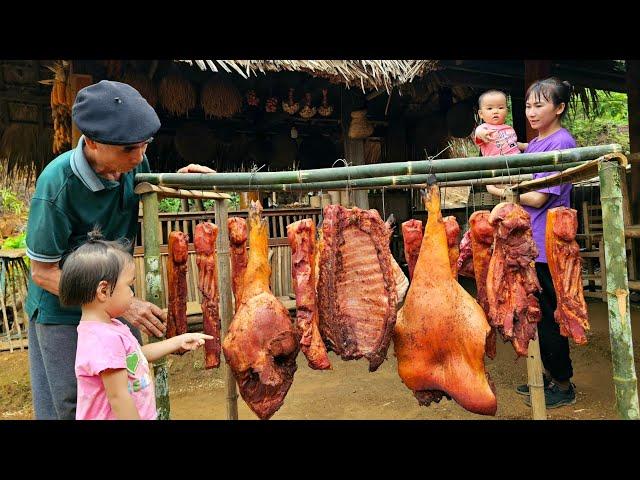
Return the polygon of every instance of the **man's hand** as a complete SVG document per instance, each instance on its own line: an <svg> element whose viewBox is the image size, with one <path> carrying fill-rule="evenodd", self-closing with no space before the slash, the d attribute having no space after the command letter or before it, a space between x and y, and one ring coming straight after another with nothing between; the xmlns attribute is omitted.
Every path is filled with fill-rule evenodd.
<svg viewBox="0 0 640 480"><path fill-rule="evenodd" d="M146 334L150 336L163 337L166 330L166 313L154 304L150 302L134 298L129 309L122 315L126 320Z"/></svg>
<svg viewBox="0 0 640 480"><path fill-rule="evenodd" d="M177 172L178 173L216 173L216 171L208 167L197 164L189 164L188 166L180 168Z"/></svg>

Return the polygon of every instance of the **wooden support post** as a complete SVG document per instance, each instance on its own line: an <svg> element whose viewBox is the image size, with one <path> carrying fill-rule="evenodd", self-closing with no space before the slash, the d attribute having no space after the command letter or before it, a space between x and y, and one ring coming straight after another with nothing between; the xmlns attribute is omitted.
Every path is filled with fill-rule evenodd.
<svg viewBox="0 0 640 480"><path fill-rule="evenodd" d="M69 78L70 78L71 93L74 101L76 96L77 92L83 88L93 83L93 79L92 75L76 74L71 73ZM75 124L72 120L72 143L71 147L75 148L82 134Z"/></svg>
<svg viewBox="0 0 640 480"><path fill-rule="evenodd" d="M632 215L631 223L640 223L640 60L626 60L626 73L628 113L630 149L631 154L629 158L631 166L631 186L629 198ZM640 271L640 241L632 241L631 243L634 253L634 264L636 272Z"/></svg>
<svg viewBox="0 0 640 480"><path fill-rule="evenodd" d="M166 308L161 275L161 260L159 242L161 235L159 228L158 197L156 192L142 193L143 213L144 248L144 263L146 299L162 309ZM154 362L154 370L157 416L158 420L168 420L170 416L170 405L167 362L165 356ZM162 338L150 336L148 341L153 342L162 340Z"/></svg>
<svg viewBox="0 0 640 480"><path fill-rule="evenodd" d="M551 68L551 60L524 60L525 68L525 94L530 85L536 81L544 79L550 76ZM537 136L536 130L532 129L528 121L526 122L527 142Z"/></svg>
<svg viewBox="0 0 640 480"><path fill-rule="evenodd" d="M353 165L364 165L364 140L360 139L351 139L347 137L345 140L345 155L347 162ZM369 210L368 190L359 190L357 191L352 191L353 203L359 208L365 210Z"/></svg>
<svg viewBox="0 0 640 480"><path fill-rule="evenodd" d="M609 328L613 368L613 376L618 414L623 419L640 419L638 402L637 381L635 372L630 315L629 290L626 266L626 257L620 168L617 162L602 162L599 169L600 185L600 194L602 209L603 237L606 267L606 294L608 301Z"/></svg>
<svg viewBox="0 0 640 480"><path fill-rule="evenodd" d="M540 351L538 334L538 330L536 325L536 338L529 341L527 359L527 364L528 384L530 393L532 416L532 420L547 420L543 376L543 368ZM519 203L519 196L514 192L507 190L506 201L515 203Z"/></svg>
<svg viewBox="0 0 640 480"><path fill-rule="evenodd" d="M231 287L232 283L230 260L230 250L229 235L227 221L227 204L225 199L215 199L215 222L219 230L216 247L217 251L219 286L220 313L222 330L221 334L221 338L225 338L233 316ZM223 370L226 386L226 412L228 420L238 420L236 380L223 355L222 356Z"/></svg>

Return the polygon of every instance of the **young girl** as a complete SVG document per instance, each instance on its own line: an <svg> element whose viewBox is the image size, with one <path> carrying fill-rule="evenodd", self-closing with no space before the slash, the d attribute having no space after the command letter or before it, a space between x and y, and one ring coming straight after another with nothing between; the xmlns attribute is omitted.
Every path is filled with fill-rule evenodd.
<svg viewBox="0 0 640 480"><path fill-rule="evenodd" d="M213 337L198 333L189 333L141 347L128 328L116 318L129 308L133 295L131 287L135 279L135 265L126 243L103 240L99 232L94 230L88 234L88 241L79 247L63 260L59 291L61 305L81 305L82 317L77 328L78 336L75 369L77 380L77 399L76 420L116 419L156 419L155 393L148 363L181 349L193 350L203 345L205 340Z"/></svg>
<svg viewBox="0 0 640 480"><path fill-rule="evenodd" d="M559 326L553 318L557 300L547 262L545 244L545 235L547 211L552 208L562 206L570 207L570 193L573 186L569 183L552 187L548 187L521 195L520 202L531 217L532 233L539 252L535 266L542 291L539 296L542 318L538 325L541 356L545 370L544 379L546 408L554 408L564 405L574 404L576 397L574 387L570 380L573 374L568 338L561 335ZM562 82L554 77L534 82L526 93L526 115L531 127L538 131L538 136L529 143L524 153L542 152L576 147L576 142L569 132L562 126L562 119L566 113L571 93L571 85L567 82ZM516 388L518 393L526 396L525 403L530 404L528 385L521 385ZM495 195L504 196L504 189L489 185L486 190ZM559 174L558 172L533 173L533 179Z"/></svg>

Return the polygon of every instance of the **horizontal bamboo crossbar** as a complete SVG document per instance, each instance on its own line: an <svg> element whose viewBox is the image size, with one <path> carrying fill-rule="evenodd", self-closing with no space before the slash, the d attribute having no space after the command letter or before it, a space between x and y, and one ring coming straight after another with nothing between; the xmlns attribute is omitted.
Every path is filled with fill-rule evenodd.
<svg viewBox="0 0 640 480"><path fill-rule="evenodd" d="M627 167L627 159L622 153L615 153L607 154L578 166L569 168L556 175L529 181L526 181L512 187L512 190L516 191L520 194L530 191L538 190L542 188L581 181L590 179L598 176L598 167L600 163L604 161L617 160L621 166Z"/></svg>
<svg viewBox="0 0 640 480"><path fill-rule="evenodd" d="M155 185L179 188L199 188L212 190L226 185L245 186L245 191L260 185L295 184L304 184L340 180L353 180L367 178L397 176L411 176L423 174L433 174L503 169L513 169L546 165L557 165L592 160L607 154L622 152L621 146L616 144L602 146L584 147L546 152L500 156L459 158L388 163L294 171L262 172L189 174L167 173L145 173L136 175L136 183L147 182Z"/></svg>
<svg viewBox="0 0 640 480"><path fill-rule="evenodd" d="M230 195L222 193L209 191L200 190L198 191L172 188L164 186L160 186L145 182L142 182L137 184L134 190L135 194L141 194L153 192L157 192L159 198L165 197L174 198L213 199L227 199L231 198Z"/></svg>

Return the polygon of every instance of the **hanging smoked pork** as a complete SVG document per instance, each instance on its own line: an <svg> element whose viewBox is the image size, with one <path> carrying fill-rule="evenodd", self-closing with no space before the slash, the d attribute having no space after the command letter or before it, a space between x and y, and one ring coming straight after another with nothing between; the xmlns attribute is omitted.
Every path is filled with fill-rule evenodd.
<svg viewBox="0 0 640 480"><path fill-rule="evenodd" d="M471 412L488 415L496 415L497 403L494 391L484 365L485 343L490 328L482 309L477 303L456 281L452 272L446 231L440 208L440 194L436 185L430 187L426 204L428 218L424 236L413 279L397 321L394 332L394 349L397 357L399 375L407 387L412 390L421 405L428 405L433 401L439 402L443 395L453 399L463 407Z"/></svg>
<svg viewBox="0 0 640 480"><path fill-rule="evenodd" d="M177 335L187 333L187 272L188 244L189 238L187 234L179 231L172 231L169 235L168 245L167 274L168 296L168 309L166 338L171 338ZM182 354L186 351L182 350L176 353Z"/></svg>
<svg viewBox="0 0 640 480"><path fill-rule="evenodd" d="M522 357L527 355L529 341L536 337L536 323L540 321L541 313L536 294L540 289L534 262L538 255L537 247L532 237L530 216L522 207L514 203L502 202L494 207L488 220L495 230L493 252L490 261L486 287L491 321L501 334L505 341L510 340L517 354Z"/></svg>
<svg viewBox="0 0 640 480"><path fill-rule="evenodd" d="M232 273L232 286L235 304L235 312L239 308L240 302L239 296L242 289L242 284L248 261L248 255L246 247L247 235L247 227L245 219L240 217L229 217L227 222L229 234L231 259Z"/></svg>
<svg viewBox="0 0 640 480"><path fill-rule="evenodd" d="M443 219L447 238L448 248L448 254L450 262L450 265L454 279L457 279L458 269L457 262L460 254L459 241L460 228L455 216L448 216Z"/></svg>
<svg viewBox="0 0 640 480"><path fill-rule="evenodd" d="M578 224L576 210L565 207L557 207L548 210L545 237L546 253L548 264L557 298L557 307L554 313L554 318L559 325L561 335L572 338L578 344L587 344L587 339L585 333L589 328L587 308L583 293L582 268L582 260L579 255L579 246L575 240Z"/></svg>
<svg viewBox="0 0 640 480"><path fill-rule="evenodd" d="M216 241L218 234L218 226L210 222L203 222L195 226L194 243L196 254L196 262L198 270L198 287L201 294L201 303L204 333L213 336L213 340L205 340L205 369L215 368L220 365L221 335L221 324L219 312L218 276L216 246Z"/></svg>
<svg viewBox="0 0 640 480"><path fill-rule="evenodd" d="M415 266L420 250L423 234L423 228L421 220L411 219L402 223L401 227L403 239L405 258L407 262L409 273L409 279L412 279Z"/></svg>
<svg viewBox="0 0 640 480"><path fill-rule="evenodd" d="M318 291L319 326L327 347L346 360L358 359L364 356L369 362L369 371L375 371L385 359L396 318L397 294L389 245L391 230L382 220L376 210L347 209L339 205L327 205L324 210L322 229L323 233L322 247L320 251Z"/></svg>
<svg viewBox="0 0 640 480"><path fill-rule="evenodd" d="M331 368L327 352L318 327L318 317L317 298L315 286L316 251L316 231L314 221L310 219L303 219L287 226L287 234L292 256L292 282L296 298L296 321L301 333L301 348L308 361L309 366L313 369L322 370Z"/></svg>
<svg viewBox="0 0 640 480"><path fill-rule="evenodd" d="M471 232L469 228L464 234L460 243L459 249L460 253L458 259L457 266L459 275L471 278L475 278L473 267L473 260L471 242Z"/></svg>
<svg viewBox="0 0 640 480"><path fill-rule="evenodd" d="M496 327L493 327L492 321L489 315L490 311L487 296L487 277L491 256L494 237L494 227L489 223L490 211L486 210L481 210L473 213L469 218L472 259L473 269L477 293L476 298L478 302L483 309L492 328L487 339L486 346L486 354L491 359L495 358L496 352Z"/></svg>
<svg viewBox="0 0 640 480"><path fill-rule="evenodd" d="M271 269L268 259L268 225L266 219L260 220L262 208L259 202L252 202L249 214L249 259L243 282L240 302L223 343L223 352L237 382L241 396L256 415L262 419L268 419L280 408L291 385L296 368L296 357L300 348L300 337L297 327L293 324L286 308L270 291L269 284Z"/></svg>

